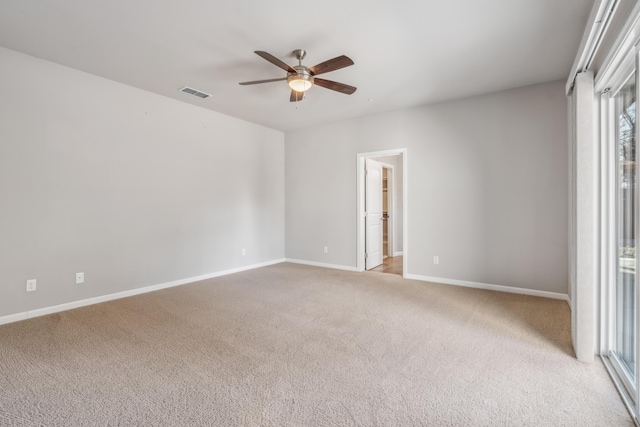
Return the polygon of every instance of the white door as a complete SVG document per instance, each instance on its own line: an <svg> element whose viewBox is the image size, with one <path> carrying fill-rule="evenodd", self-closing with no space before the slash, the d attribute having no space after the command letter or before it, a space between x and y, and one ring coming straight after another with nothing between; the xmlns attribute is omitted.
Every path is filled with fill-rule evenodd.
<svg viewBox="0 0 640 427"><path fill-rule="evenodd" d="M365 269L369 270L382 264L383 256L383 237L382 182L382 167L380 163L370 159L366 159L365 170L365 207L366 211L365 224Z"/></svg>

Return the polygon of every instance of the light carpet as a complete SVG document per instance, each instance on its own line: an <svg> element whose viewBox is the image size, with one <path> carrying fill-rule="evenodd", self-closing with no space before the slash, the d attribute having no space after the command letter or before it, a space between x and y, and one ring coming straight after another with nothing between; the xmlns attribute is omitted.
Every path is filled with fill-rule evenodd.
<svg viewBox="0 0 640 427"><path fill-rule="evenodd" d="M92 425L333 426L629 426L633 425L601 362L586 364L576 361L570 343L570 310L564 301L413 281L389 274L348 272L284 263L178 287L0 326L0 425Z"/></svg>

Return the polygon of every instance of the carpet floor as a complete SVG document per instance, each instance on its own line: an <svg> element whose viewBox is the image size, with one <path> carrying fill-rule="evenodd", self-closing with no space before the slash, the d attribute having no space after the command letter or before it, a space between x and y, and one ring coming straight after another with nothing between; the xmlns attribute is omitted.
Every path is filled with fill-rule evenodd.
<svg viewBox="0 0 640 427"><path fill-rule="evenodd" d="M163 426L198 425L227 426L633 426L632 422L601 362L585 364L575 360L570 341L570 310L564 301L413 281L392 274L348 272L284 263L267 267L0 326L0 425L32 426L136 425Z"/></svg>

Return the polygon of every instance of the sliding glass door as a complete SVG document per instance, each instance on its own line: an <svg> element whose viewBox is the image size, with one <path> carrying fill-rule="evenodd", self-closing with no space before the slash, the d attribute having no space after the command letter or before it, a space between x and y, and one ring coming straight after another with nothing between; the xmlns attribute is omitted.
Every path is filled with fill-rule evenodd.
<svg viewBox="0 0 640 427"><path fill-rule="evenodd" d="M635 417L640 413L639 382L639 339L640 279L637 270L639 256L638 247L640 236L640 186L637 173L638 155L637 149L638 51L633 45L622 57L615 72L611 74L609 79L600 83L602 95L600 99L601 115L601 158L602 186L601 198L604 208L601 212L602 218L601 251L602 319L601 350L602 358L630 411Z"/></svg>
<svg viewBox="0 0 640 427"><path fill-rule="evenodd" d="M630 395L635 397L637 385L637 303L636 246L638 235L637 219L638 191L636 168L637 160L636 143L636 74L634 71L612 96L613 122L616 164L615 219L616 236L615 241L615 283L611 317L613 329L612 360Z"/></svg>
<svg viewBox="0 0 640 427"><path fill-rule="evenodd" d="M598 157L600 182L598 195L600 199L599 222L600 229L598 245L601 325L598 341L601 358L637 425L640 425L640 277L638 273L640 254L640 183L637 169L639 158L637 143L640 129L637 125L637 114L640 73L640 5L636 1L632 12L628 10L620 16L627 22L616 30L616 42L601 53L608 58L599 64L594 74L594 86L600 117L597 128L599 139L599 153L591 153Z"/></svg>

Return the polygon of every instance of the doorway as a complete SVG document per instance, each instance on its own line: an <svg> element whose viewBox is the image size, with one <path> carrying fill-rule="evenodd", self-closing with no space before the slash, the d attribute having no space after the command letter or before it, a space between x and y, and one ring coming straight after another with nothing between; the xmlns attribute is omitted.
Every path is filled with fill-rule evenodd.
<svg viewBox="0 0 640 427"><path fill-rule="evenodd" d="M393 201L393 188L389 185L393 178L393 166L382 164L382 219L383 229L382 233L383 237L382 247L383 251L383 260L389 257L393 257L392 233L393 225L393 215L390 215Z"/></svg>
<svg viewBox="0 0 640 427"><path fill-rule="evenodd" d="M374 152L361 153L357 155L357 255L357 269L405 275L407 271L407 199L406 194L407 170L406 165L407 161L406 148Z"/></svg>
<svg viewBox="0 0 640 427"><path fill-rule="evenodd" d="M397 249L397 244L394 233L395 227L395 211L399 209L395 208L396 201L394 191L395 186L394 183L395 177L394 170L394 166L384 162L380 162L382 166L382 248L383 257L382 262L379 266L370 269L370 271L400 275L402 276L403 270L403 258L402 251Z"/></svg>

